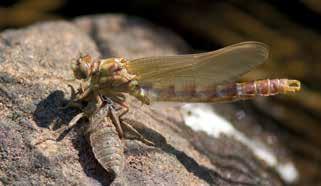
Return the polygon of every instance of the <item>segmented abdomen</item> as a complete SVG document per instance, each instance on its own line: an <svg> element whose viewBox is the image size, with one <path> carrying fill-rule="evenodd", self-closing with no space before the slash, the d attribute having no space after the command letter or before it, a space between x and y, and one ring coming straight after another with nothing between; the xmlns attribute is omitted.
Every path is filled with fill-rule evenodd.
<svg viewBox="0 0 321 186"><path fill-rule="evenodd" d="M267 79L265 80L261 80L249 82L239 83L233 83L214 86L204 87L197 87L196 85L183 87L178 86L174 83L172 87L158 89L146 87L141 89L142 94L148 97L153 101L168 101L191 102L213 102L235 101L239 100L248 99L258 96L267 96L279 94L285 94L300 91L300 82L296 80L282 79Z"/></svg>
<svg viewBox="0 0 321 186"><path fill-rule="evenodd" d="M108 112L108 108L109 107L105 106L95 113L89 118L89 124L88 128L86 132L87 137L92 148L93 153L95 157L105 170L114 175L114 180L113 184L118 183L117 185L126 185L123 177L124 161L124 157L123 146L120 138L119 137L115 127L109 117L107 117Z"/></svg>

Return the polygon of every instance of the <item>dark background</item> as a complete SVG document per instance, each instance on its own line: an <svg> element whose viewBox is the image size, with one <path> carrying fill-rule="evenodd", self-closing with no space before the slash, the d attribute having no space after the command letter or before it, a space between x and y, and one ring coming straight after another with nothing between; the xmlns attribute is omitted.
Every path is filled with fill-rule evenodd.
<svg viewBox="0 0 321 186"><path fill-rule="evenodd" d="M131 1L119 0L107 1L97 0L84 1L72 0L0 0L0 29L19 28L39 21L61 19L71 19L75 17L85 15L115 13L139 17L149 20L153 24L158 25L168 29L180 35L194 51L213 50L234 43L251 40L266 42L271 48L271 55L268 63L246 75L243 80L251 80L261 78L291 78L300 80L302 84L302 91L294 95L273 97L265 101L254 101L249 103L249 107L256 111L260 117L273 120L283 137L284 142L292 154L300 173L300 181L297 185L316 185L321 182L321 84L321 0L221 0L136 0Z"/></svg>
<svg viewBox="0 0 321 186"><path fill-rule="evenodd" d="M211 49L222 45L218 42L209 42L202 34L183 28L177 24L178 13L181 16L189 16L187 11L203 11L201 12L211 11L211 6L222 3L226 3L239 8L252 16L256 15L244 9L243 5L250 4L258 4L254 1L232 0L227 1L217 0L134 0L130 1L122 0L92 0L88 1L66 0L0 0L0 29L25 26L37 21L42 20L62 18L73 18L78 16L92 14L115 13L123 13L145 18L156 24L169 28L178 33L194 47L198 49ZM308 29L314 30L320 33L321 29L320 19L321 17L321 2L317 0L285 0L281 1L275 0L264 0L262 4L272 7L277 12L282 14L287 17L290 21L299 26ZM196 19L193 21L197 22L200 21Z"/></svg>

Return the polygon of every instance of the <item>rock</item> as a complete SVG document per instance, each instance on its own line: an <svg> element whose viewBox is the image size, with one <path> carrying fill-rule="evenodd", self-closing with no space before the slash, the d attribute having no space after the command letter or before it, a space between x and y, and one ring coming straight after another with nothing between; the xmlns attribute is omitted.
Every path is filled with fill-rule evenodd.
<svg viewBox="0 0 321 186"><path fill-rule="evenodd" d="M53 184L73 184L90 183L85 173L83 172L78 160L77 151L68 140L62 142L62 144L50 142L39 146L33 145L37 140L42 137L50 134L49 127L59 123L64 123L69 120L74 111L65 112L57 109L65 103L64 92L68 93L67 83L67 79L71 79L70 62L73 58L77 58L80 53L91 53L94 57L99 55L95 43L84 33L75 26L70 23L60 21L48 23L39 24L20 30L9 30L1 33L0 56L1 74L0 94L1 126L0 124L1 152L1 172L5 173L0 179L4 184L29 185L34 184L38 185Z"/></svg>
<svg viewBox="0 0 321 186"><path fill-rule="evenodd" d="M103 56L124 57L129 58L136 58L149 56L168 55L180 52L186 52L187 48L185 43L178 37L168 30L163 29L137 18L132 18L128 19L128 17L120 15L102 15L104 16L85 17L79 18L75 20L75 23L90 35L96 42L100 51Z"/></svg>
<svg viewBox="0 0 321 186"><path fill-rule="evenodd" d="M81 128L77 127L57 142L49 140L39 144L36 143L48 137L54 137L54 130L68 123L78 111L71 109L61 110L60 107L67 103L70 92L67 86L72 78L70 62L83 54L90 54L96 58L100 57L123 56L131 58L154 55L166 55L186 51L187 47L181 39L172 33L139 19L120 15L106 15L102 16L83 17L70 22L59 21L38 24L19 30L8 30L1 33L0 44L0 144L0 183L5 185L108 185L112 180L111 176L103 169L93 157L90 147L83 136ZM124 140L126 160L125 175L129 185L282 185L281 179L262 161L253 155L252 151L238 139L228 136L212 137L202 132L195 132L185 125L182 116L177 108L160 107L156 110L142 104L129 96L130 111L125 120L131 123L148 139L156 143L155 147L149 147L138 141ZM83 120L80 124L87 124Z"/></svg>

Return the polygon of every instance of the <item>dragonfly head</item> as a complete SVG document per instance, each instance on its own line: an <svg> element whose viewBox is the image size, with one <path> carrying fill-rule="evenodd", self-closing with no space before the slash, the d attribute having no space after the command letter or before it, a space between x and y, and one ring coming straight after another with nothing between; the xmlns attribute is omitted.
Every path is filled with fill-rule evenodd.
<svg viewBox="0 0 321 186"><path fill-rule="evenodd" d="M88 78L91 72L92 67L91 67L93 63L93 58L89 55L84 55L86 56L82 56L78 59L72 62L72 67L73 73L76 79L84 79Z"/></svg>

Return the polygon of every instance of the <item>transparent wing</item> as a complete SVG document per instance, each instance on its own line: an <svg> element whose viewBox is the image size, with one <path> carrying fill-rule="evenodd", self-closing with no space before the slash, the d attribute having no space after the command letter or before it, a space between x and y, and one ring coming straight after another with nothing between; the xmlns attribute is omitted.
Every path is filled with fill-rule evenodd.
<svg viewBox="0 0 321 186"><path fill-rule="evenodd" d="M256 66L263 63L268 58L268 48L266 44L258 42L243 42L210 52L195 54L169 56L151 57L136 59L130 61L127 68L129 72L136 75L140 85L147 87L166 88L179 85L183 87L208 86L213 86L237 80L241 75L249 71Z"/></svg>

